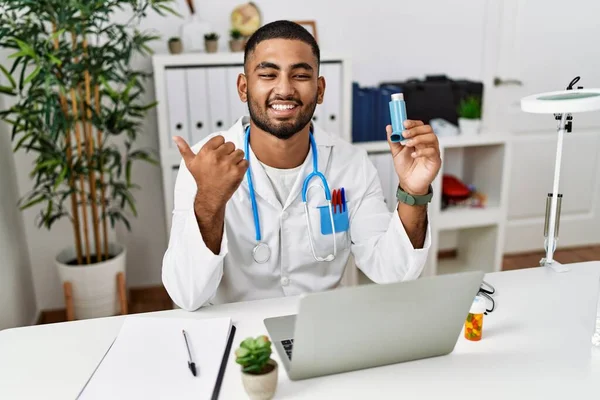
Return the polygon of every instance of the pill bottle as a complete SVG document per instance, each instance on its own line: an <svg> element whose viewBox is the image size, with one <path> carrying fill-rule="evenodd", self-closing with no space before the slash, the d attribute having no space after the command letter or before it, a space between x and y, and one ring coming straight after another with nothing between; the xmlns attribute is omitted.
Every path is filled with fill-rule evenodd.
<svg viewBox="0 0 600 400"><path fill-rule="evenodd" d="M478 341L482 339L483 319L484 313L486 310L486 305L484 299L478 296L476 296L473 302L466 320L464 327L464 334L465 338L471 341Z"/></svg>
<svg viewBox="0 0 600 400"><path fill-rule="evenodd" d="M391 95L391 100L389 103L391 122L392 127L391 142L400 142L404 140L402 133L405 129L404 125L404 121L407 119L405 102L403 93L395 93Z"/></svg>

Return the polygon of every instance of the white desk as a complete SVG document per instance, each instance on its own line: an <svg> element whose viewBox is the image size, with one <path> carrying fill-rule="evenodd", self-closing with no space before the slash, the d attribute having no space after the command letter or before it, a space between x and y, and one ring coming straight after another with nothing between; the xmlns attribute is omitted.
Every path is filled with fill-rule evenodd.
<svg viewBox="0 0 600 400"><path fill-rule="evenodd" d="M594 322L595 300L600 274L600 262L571 264L571 272L559 274L545 268L539 268L489 274L484 278L496 288L496 310L484 318L483 339L479 342L469 342L460 335L454 352L447 356L292 382L281 368L276 399L400 398L404 399L421 398L459 399L480 398L486 399L557 398L600 398L600 351L592 348L590 340ZM74 399L119 331L123 317L107 318L12 329L0 331L0 399ZM151 316L201 318L231 316L238 329L219 399L247 399L241 382L239 366L234 362L233 351L245 337L266 333L262 318L295 312L296 297L216 306L192 313L176 310L146 314ZM430 325L421 329L435 329L435 315ZM273 358L280 360L275 352Z"/></svg>

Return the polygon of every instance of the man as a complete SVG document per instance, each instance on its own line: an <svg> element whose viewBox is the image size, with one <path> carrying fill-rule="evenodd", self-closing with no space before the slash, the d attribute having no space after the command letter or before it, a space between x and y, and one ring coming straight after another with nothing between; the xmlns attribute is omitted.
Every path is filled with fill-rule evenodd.
<svg viewBox="0 0 600 400"><path fill-rule="evenodd" d="M324 100L327 77L319 77L320 52L313 36L300 26L288 21L276 21L260 28L247 42L244 59L244 73L238 77L237 86L241 100L248 103L250 117L242 118L226 132L216 132L191 148L180 136L174 138L183 159L175 185L173 218L169 244L163 260L163 282L173 301L184 310L195 310L204 305L283 296L330 289L339 286L350 252L361 270L376 283L415 279L422 271L430 244L430 232L427 217L427 203L431 196L431 183L441 167L438 141L431 127L419 121L407 121L405 134L410 140L404 145L389 142L401 194L397 209L390 213L384 201L377 172L364 151L310 123L315 107ZM325 193L326 183L334 200L339 202L343 188L344 205L330 212ZM316 168L320 175L313 176L305 185L305 180ZM404 200L406 195L418 203ZM392 129L387 126L388 141Z"/></svg>

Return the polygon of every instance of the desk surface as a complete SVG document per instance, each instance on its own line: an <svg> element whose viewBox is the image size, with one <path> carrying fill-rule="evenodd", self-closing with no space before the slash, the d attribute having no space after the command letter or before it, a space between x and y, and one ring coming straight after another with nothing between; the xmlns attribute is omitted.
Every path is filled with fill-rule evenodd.
<svg viewBox="0 0 600 400"><path fill-rule="evenodd" d="M378 398L466 398L482 396L486 399L529 398L573 398L577 395L598 396L600 392L600 351L591 347L591 340L600 272L600 262L570 264L571 271L557 274L548 268L537 268L487 274L485 280L496 287L496 310L484 318L483 340L473 343L459 336L455 349L450 355L300 381L290 381L284 370L280 369L276 399L298 399L367 398L374 395ZM47 399L71 399L75 398L117 334L124 317L114 317L20 328L0 331L0 399L42 398ZM234 343L234 350L245 337L266 333L263 321L265 317L295 313L297 298L288 298L229 304L205 308L193 313L175 310L144 314L165 317L207 318L230 315L238 329ZM240 371L232 352L227 368L220 399L246 399L240 376ZM274 351L273 359L280 360ZM436 321L432 315L432 327Z"/></svg>

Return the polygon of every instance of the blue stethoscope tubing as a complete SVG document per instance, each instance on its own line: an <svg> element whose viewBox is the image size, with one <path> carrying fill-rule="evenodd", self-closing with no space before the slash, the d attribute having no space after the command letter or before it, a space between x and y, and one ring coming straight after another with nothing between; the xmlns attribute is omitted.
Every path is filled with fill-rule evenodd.
<svg viewBox="0 0 600 400"><path fill-rule="evenodd" d="M317 147L311 130L310 139L310 143L313 154L313 171L304 179L302 190L302 200L304 205L310 245L313 256L317 261L332 261L336 258L337 250L335 236L335 227L329 186L325 177L318 169L318 164ZM308 185L314 177L321 179L329 211L333 238L333 253L324 257L320 257L316 255L312 233L312 227L308 212L307 193L309 189ZM268 244L262 241L258 209L252 179L251 169L249 164L246 174L253 214L255 229L255 236L257 243L253 250L253 258L258 263L265 263L269 260L271 252ZM249 147L250 127L248 126L245 131L244 149L245 153L245 159L249 161Z"/></svg>

